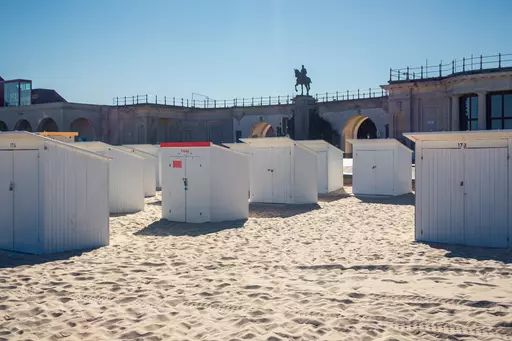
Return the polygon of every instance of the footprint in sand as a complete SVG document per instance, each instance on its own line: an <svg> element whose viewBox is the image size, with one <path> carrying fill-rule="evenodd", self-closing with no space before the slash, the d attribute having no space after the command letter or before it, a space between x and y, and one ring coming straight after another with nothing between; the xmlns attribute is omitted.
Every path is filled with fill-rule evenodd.
<svg viewBox="0 0 512 341"><path fill-rule="evenodd" d="M398 284L406 284L410 282L403 280L401 280L385 279L380 280L383 282L390 282Z"/></svg>
<svg viewBox="0 0 512 341"><path fill-rule="evenodd" d="M258 285L247 285L249 286L244 286L243 289L252 290L260 289L262 287Z"/></svg>
<svg viewBox="0 0 512 341"><path fill-rule="evenodd" d="M116 301L115 302L119 304L124 304L132 302L137 300L137 297L126 297L121 299L120 299Z"/></svg>
<svg viewBox="0 0 512 341"><path fill-rule="evenodd" d="M364 294L359 293L353 292L355 293L349 293L348 296L352 298L361 298L367 296Z"/></svg>

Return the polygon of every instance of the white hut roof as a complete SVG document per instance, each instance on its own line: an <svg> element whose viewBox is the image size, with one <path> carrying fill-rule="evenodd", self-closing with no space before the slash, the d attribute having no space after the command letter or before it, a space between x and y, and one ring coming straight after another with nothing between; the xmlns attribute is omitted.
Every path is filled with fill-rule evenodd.
<svg viewBox="0 0 512 341"><path fill-rule="evenodd" d="M466 141L470 140L495 139L512 139L512 130L508 129L509 130L490 130L468 131L458 131L436 132L422 132L404 133L403 135L410 140L415 142L420 141L437 141L460 140Z"/></svg>
<svg viewBox="0 0 512 341"><path fill-rule="evenodd" d="M114 150L130 155L139 159L144 159L144 157L140 155L134 153L129 150L120 147L107 144L102 142L96 141L88 141L84 142L75 142L71 144L76 145L82 147L82 148L94 151L103 151Z"/></svg>
<svg viewBox="0 0 512 341"><path fill-rule="evenodd" d="M378 146L385 144L392 146L399 146L410 152L412 152L412 150L407 147L406 146L395 139L348 139L347 142L348 142L355 146L356 145L363 146L380 145Z"/></svg>
<svg viewBox="0 0 512 341"><path fill-rule="evenodd" d="M0 139L11 138L31 140L35 140L37 139L42 140L46 143L50 143L58 146L63 148L67 148L75 150L85 154L89 156L98 158L106 160L112 160L112 158L106 156L95 152L77 145L73 143L64 142L60 141L34 133L23 131L10 131L6 132L0 132Z"/></svg>

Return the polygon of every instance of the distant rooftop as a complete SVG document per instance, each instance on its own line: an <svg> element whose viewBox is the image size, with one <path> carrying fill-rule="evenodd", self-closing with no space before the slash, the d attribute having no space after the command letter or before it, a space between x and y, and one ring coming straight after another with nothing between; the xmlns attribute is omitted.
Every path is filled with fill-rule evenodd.
<svg viewBox="0 0 512 341"><path fill-rule="evenodd" d="M59 94L54 90L52 89L32 89L31 98L31 103L34 104L53 103L58 102L62 102L67 103L67 101Z"/></svg>

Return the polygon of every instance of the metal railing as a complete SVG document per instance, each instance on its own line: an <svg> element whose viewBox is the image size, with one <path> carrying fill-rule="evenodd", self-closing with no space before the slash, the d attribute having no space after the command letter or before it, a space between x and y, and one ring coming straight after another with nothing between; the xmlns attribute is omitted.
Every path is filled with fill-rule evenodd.
<svg viewBox="0 0 512 341"><path fill-rule="evenodd" d="M255 97L249 98L236 98L229 100L199 99L189 99L164 96L142 95L133 95L135 96L113 97L113 105L120 106L147 104L154 104L192 108L207 108L211 109L216 108L243 107L277 105L284 105L291 104L295 95ZM319 102L329 102L351 100L374 98L379 98L387 96L387 92L381 88L369 88L364 90L360 89L356 90L339 91L330 93L316 94L313 97Z"/></svg>
<svg viewBox="0 0 512 341"><path fill-rule="evenodd" d="M502 54L500 53L496 55L486 56L472 56L468 58L455 59L448 63L443 64L442 60L439 64L419 66L421 67L408 67L400 69L390 69L390 75L389 82L395 82L417 80L425 79L440 78L458 74L471 73L475 73L484 71L497 70L512 68L512 54Z"/></svg>

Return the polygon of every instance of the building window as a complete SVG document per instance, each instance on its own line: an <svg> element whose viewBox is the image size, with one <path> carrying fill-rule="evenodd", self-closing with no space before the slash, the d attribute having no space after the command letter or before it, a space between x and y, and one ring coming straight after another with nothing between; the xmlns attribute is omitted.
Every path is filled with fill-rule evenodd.
<svg viewBox="0 0 512 341"><path fill-rule="evenodd" d="M459 131L478 130L478 95L474 94L470 95L466 95L459 98L459 106L460 110L459 115Z"/></svg>
<svg viewBox="0 0 512 341"><path fill-rule="evenodd" d="M241 130L237 130L236 133L236 141L237 143L241 143L242 141L240 139L242 136L242 132Z"/></svg>
<svg viewBox="0 0 512 341"><path fill-rule="evenodd" d="M495 93L489 94L487 102L489 107L487 111L487 125L488 129L492 130L501 129L512 129L512 92L504 92L500 93Z"/></svg>
<svg viewBox="0 0 512 341"><path fill-rule="evenodd" d="M3 96L4 100L3 106L8 107L15 107L27 105L31 105L31 83L23 81L12 81L8 82L4 82L4 87L3 85L4 92Z"/></svg>
<svg viewBox="0 0 512 341"><path fill-rule="evenodd" d="M19 105L22 106L27 105L31 105L31 83L25 82L20 82L20 88Z"/></svg>

